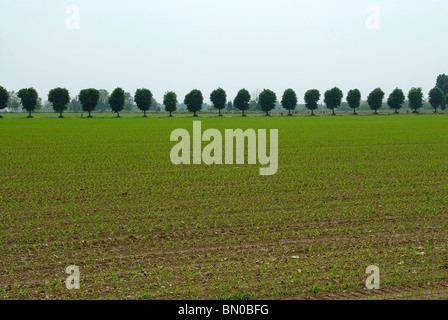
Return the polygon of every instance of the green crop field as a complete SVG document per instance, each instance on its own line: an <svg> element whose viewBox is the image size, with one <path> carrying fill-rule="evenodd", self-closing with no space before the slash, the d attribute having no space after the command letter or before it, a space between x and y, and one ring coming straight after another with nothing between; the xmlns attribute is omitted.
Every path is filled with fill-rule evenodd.
<svg viewBox="0 0 448 320"><path fill-rule="evenodd" d="M279 129L279 169L275 176L259 176L259 165L173 165L170 160L171 132L179 128L192 129L193 118L49 119L0 119L0 299L354 299L448 299L448 114L433 115L348 117L200 117L203 129ZM79 266L81 281L79 290L67 290L66 285L66 266ZM380 268L380 290L368 290L366 269L372 265Z"/></svg>

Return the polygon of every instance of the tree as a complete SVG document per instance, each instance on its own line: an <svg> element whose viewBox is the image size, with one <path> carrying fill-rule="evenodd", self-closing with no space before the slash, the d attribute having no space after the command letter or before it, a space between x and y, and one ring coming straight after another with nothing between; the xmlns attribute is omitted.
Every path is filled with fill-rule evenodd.
<svg viewBox="0 0 448 320"><path fill-rule="evenodd" d="M236 108L242 111L242 116L245 117L246 117L245 111L249 109L249 104L251 97L250 93L245 89L241 89L234 100L233 104L235 107Z"/></svg>
<svg viewBox="0 0 448 320"><path fill-rule="evenodd" d="M444 93L444 95L447 95L448 93L448 76L444 74L440 74L437 79L436 86L440 88ZM442 105L442 110L444 110L446 109L446 105L448 105L448 101L447 103L443 102Z"/></svg>
<svg viewBox="0 0 448 320"><path fill-rule="evenodd" d="M430 90L429 95L429 102L434 109L434 113L437 113L437 108L442 105L445 99L445 97L444 92L437 86Z"/></svg>
<svg viewBox="0 0 448 320"><path fill-rule="evenodd" d="M82 110L81 108L81 104L80 104L78 96L74 98L73 98L68 105L67 110L75 112L78 112Z"/></svg>
<svg viewBox="0 0 448 320"><path fill-rule="evenodd" d="M89 114L88 118L92 118L91 113L93 111L94 111L98 104L100 96L100 92L96 89L91 88L89 89L84 89L80 91L79 98L80 102L82 106L82 110L85 112L89 112Z"/></svg>
<svg viewBox="0 0 448 320"><path fill-rule="evenodd" d="M311 116L314 116L314 109L315 111L318 107L318 102L320 99L321 94L320 94L319 90L315 89L311 89L306 92L304 97L305 103L305 107L309 110L311 110Z"/></svg>
<svg viewBox="0 0 448 320"><path fill-rule="evenodd" d="M352 109L353 109L353 114L356 115L357 115L356 109L360 107L361 99L361 93L359 89L354 89L349 91L346 99L349 107Z"/></svg>
<svg viewBox="0 0 448 320"><path fill-rule="evenodd" d="M141 88L142 89L137 89L134 96L134 100L137 106L140 110L144 112L144 116L142 117L146 118L147 116L146 112L150 110L153 97L153 95L151 91L147 89Z"/></svg>
<svg viewBox="0 0 448 320"><path fill-rule="evenodd" d="M296 94L294 90L292 89L286 89L284 93L282 98L281 103L284 109L288 110L288 116L292 116L292 115L291 111L295 109L297 107L298 99Z"/></svg>
<svg viewBox="0 0 448 320"><path fill-rule="evenodd" d="M134 101L134 99L131 93L127 92L125 92L125 99L124 110L129 111L137 111L138 108L137 107Z"/></svg>
<svg viewBox="0 0 448 320"><path fill-rule="evenodd" d="M250 100L249 105L249 109L247 110L252 111L256 111L261 110L260 106L257 101L253 100Z"/></svg>
<svg viewBox="0 0 448 320"><path fill-rule="evenodd" d="M53 111L55 111L53 107L53 105L50 101L46 100L47 101L44 101L40 110L42 110L49 111L53 109ZM69 108L67 104L65 109ZM70 98L69 96L69 100L70 102Z"/></svg>
<svg viewBox="0 0 448 320"><path fill-rule="evenodd" d="M21 102L18 96L17 97L17 92L12 91L10 92L9 93L9 100L7 105L7 109L10 110L18 111L22 106L21 107Z"/></svg>
<svg viewBox="0 0 448 320"><path fill-rule="evenodd" d="M335 113L335 109L340 107L343 96L343 92L338 88L336 87L334 88L326 91L324 97L324 102L328 108L332 110L332 116L336 115Z"/></svg>
<svg viewBox="0 0 448 320"><path fill-rule="evenodd" d="M38 96L37 91L33 88L24 88L26 89L21 89L18 93L18 97L21 99L21 103L24 109L28 111L30 115L26 118L33 118L31 114L32 111L35 110L38 100Z"/></svg>
<svg viewBox="0 0 448 320"><path fill-rule="evenodd" d="M39 97L38 96L36 106L34 110L35 111L37 111L42 110L44 105L41 98Z"/></svg>
<svg viewBox="0 0 448 320"><path fill-rule="evenodd" d="M193 117L198 117L197 112L202 111L203 99L202 91L195 89L188 93L185 97L184 102L187 107L187 111L195 113Z"/></svg>
<svg viewBox="0 0 448 320"><path fill-rule="evenodd" d="M220 88L218 88L211 93L210 98L210 99L213 104L214 108L218 109L219 111L219 116L222 117L222 115L221 110L225 108L226 106L227 99L227 95L224 89Z"/></svg>
<svg viewBox="0 0 448 320"><path fill-rule="evenodd" d="M413 88L409 91L408 96L409 104L409 108L413 110L413 113L418 113L418 109L422 108L423 104L423 93L422 88Z"/></svg>
<svg viewBox="0 0 448 320"><path fill-rule="evenodd" d="M117 118L121 117L120 116L120 112L123 111L125 102L125 93L123 89L118 87L112 92L113 93L109 96L108 101L110 106L113 112L117 113Z"/></svg>
<svg viewBox="0 0 448 320"><path fill-rule="evenodd" d="M70 97L69 92L67 89L58 87L49 91L48 96L48 101L53 105L53 109L57 112L59 112L59 118L63 118L62 113L66 108L67 110L67 106L70 101Z"/></svg>
<svg viewBox="0 0 448 320"><path fill-rule="evenodd" d="M405 100L405 96L402 90L398 88L396 88L389 96L387 102L387 103L390 108L395 110L395 114L398 114L399 112L398 110L402 108L403 105Z"/></svg>
<svg viewBox="0 0 448 320"><path fill-rule="evenodd" d="M262 89L257 89L259 88L255 89L252 93L252 100L256 101L257 103L259 102L259 98L262 91L260 90Z"/></svg>
<svg viewBox="0 0 448 320"><path fill-rule="evenodd" d="M166 92L163 99L163 103L165 106L165 111L170 113L169 117L173 117L172 114L173 111L174 113L177 109L177 104L178 102L176 93L172 91L168 92Z"/></svg>
<svg viewBox="0 0 448 320"><path fill-rule="evenodd" d="M7 90L1 86L0 87L0 110L2 110L6 108L8 104L9 98L9 94ZM0 117L1 118L2 118L1 114Z"/></svg>
<svg viewBox="0 0 448 320"><path fill-rule="evenodd" d="M104 89L100 89L99 91L100 95L98 103L95 109L96 110L102 113L108 111L112 110L111 109L109 102L109 93L108 91Z"/></svg>
<svg viewBox="0 0 448 320"><path fill-rule="evenodd" d="M261 89L256 88L252 93L252 101L249 101L249 110L253 110L252 109L255 111L261 110L261 108L260 103L259 105L260 99Z"/></svg>
<svg viewBox="0 0 448 320"><path fill-rule="evenodd" d="M259 103L261 107L262 111L266 112L266 116L270 116L269 112L275 108L276 103L277 99L276 94L272 91L268 89L264 89L260 94L259 99Z"/></svg>
<svg viewBox="0 0 448 320"><path fill-rule="evenodd" d="M159 108L159 103L157 102L155 98L152 98L150 109L151 110L156 112L160 112L161 110L160 106Z"/></svg>
<svg viewBox="0 0 448 320"><path fill-rule="evenodd" d="M368 104L371 110L374 110L374 114L378 114L378 108L379 110L382 106L385 93L379 88L376 88L370 93L367 99Z"/></svg>

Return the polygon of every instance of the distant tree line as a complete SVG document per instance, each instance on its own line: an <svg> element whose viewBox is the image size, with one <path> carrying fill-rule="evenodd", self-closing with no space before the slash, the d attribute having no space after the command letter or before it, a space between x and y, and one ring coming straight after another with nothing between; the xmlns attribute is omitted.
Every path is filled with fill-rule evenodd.
<svg viewBox="0 0 448 320"><path fill-rule="evenodd" d="M32 118L32 111L52 108L62 119L64 110L88 112L88 117L92 117L92 112L97 111L101 112L112 111L120 117L120 112L142 110L145 118L150 110L157 111L166 110L171 118L173 113L183 106L196 117L201 110L206 106L202 92L195 88L185 96L183 103L179 103L176 93L171 91L165 93L163 100L163 105L158 104L150 90L145 88L137 89L133 97L121 88L117 88L110 94L105 90L99 90L91 88L81 90L78 96L70 100L69 91L65 88L56 88L49 91L48 96L48 101L43 104L35 88L24 88L17 92L9 92L4 88L0 86L0 110L6 109L17 110L21 108L28 112L28 118ZM427 104L437 113L439 108L445 110L448 103L448 76L444 74L437 77L436 86L429 91L427 103L424 99L422 88L413 88L408 92L407 98L401 89L397 88L391 93L385 102L385 94L381 88L377 88L370 92L365 102L361 100L361 93L359 89L350 90L345 98L347 102L343 102L344 94L339 88L335 87L323 93L323 101L327 109L332 110L332 115L336 115L336 109L353 110L354 116L360 108L367 107L377 114L379 109L386 103L388 107L398 113L406 104L415 114ZM296 92L292 89L285 90L279 103L276 93L268 89L255 91L252 95L244 88L239 91L233 101L228 101L226 91L220 87L210 94L211 107L219 111L221 117L223 108L232 111L237 108L245 118L247 110L258 110L264 112L267 117L272 110L282 108L288 111L288 116L293 116L292 112L298 108L298 100ZM310 89L304 95L304 109L311 111L311 116L318 109L322 94L316 89Z"/></svg>

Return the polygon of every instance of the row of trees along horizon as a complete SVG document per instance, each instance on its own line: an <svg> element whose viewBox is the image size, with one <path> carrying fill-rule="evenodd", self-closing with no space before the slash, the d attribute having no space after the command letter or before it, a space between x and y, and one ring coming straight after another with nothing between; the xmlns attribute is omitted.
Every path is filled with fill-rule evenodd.
<svg viewBox="0 0 448 320"><path fill-rule="evenodd" d="M8 91L0 85L0 110L6 109L15 110L22 108L29 113L28 118L32 118L32 112L37 110L52 109L62 118L64 110L88 112L90 118L93 111L112 111L120 117L120 112L141 110L146 118L148 110L159 112L164 108L171 118L174 111L185 109L192 113L194 117L204 108L217 109L221 117L223 108L231 111L238 108L245 117L247 111L263 111L268 117L272 110L285 108L290 116L298 108L298 100L296 92L291 88L284 91L281 101L277 101L276 93L268 89L261 91L257 90L252 95L245 89L241 89L233 101L228 101L226 91L220 87L210 94L211 107L205 104L202 92L196 89L187 94L184 99L183 103L179 103L176 93L172 91L166 92L163 99L163 105L158 104L150 90L146 89L137 89L133 97L121 88L116 88L110 95L106 90L88 89L81 90L78 96L71 100L69 92L66 88L56 88L49 91L48 98L44 105L36 90L32 88L21 89L17 93ZM346 97L346 102L342 102L344 95L342 91L336 87L326 91L323 96L323 101L327 109L331 110L334 116L336 109L347 110L353 109L353 114L357 114L357 110L371 109L376 114L385 104L396 113L405 106L417 113L420 108L432 108L436 114L439 108L445 110L448 103L448 76L444 74L439 76L435 87L428 92L428 101L425 101L422 89L413 87L407 94L407 100L403 91L398 88L393 91L385 102L385 94L381 88L374 89L368 96L366 101L361 101L361 92L357 89L350 90ZM312 89L305 92L304 99L305 103L302 108L311 111L311 116L318 109L322 94L316 89Z"/></svg>

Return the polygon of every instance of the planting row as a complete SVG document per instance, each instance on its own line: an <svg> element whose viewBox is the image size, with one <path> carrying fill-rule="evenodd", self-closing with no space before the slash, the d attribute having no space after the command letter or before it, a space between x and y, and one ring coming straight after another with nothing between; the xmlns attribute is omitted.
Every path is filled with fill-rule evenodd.
<svg viewBox="0 0 448 320"><path fill-rule="evenodd" d="M219 110L220 117L223 109L231 105L241 111L243 116L246 116L246 111L250 109L251 101L251 96L247 89L241 89L233 101L228 101L226 90L219 88L211 92L210 99L215 109ZM63 118L63 113L70 102L70 95L68 90L64 88L54 88L48 94L48 100L54 110L60 114L59 118ZM100 101L100 91L95 88L81 90L77 98L84 112L88 112L91 118L91 112L95 111ZM17 95L23 108L30 113L28 118L32 118L31 113L36 109L39 99L37 91L33 88L20 89ZM189 112L193 113L195 118L202 109L204 104L204 97L200 90L195 89L186 95L183 102ZM260 109L269 116L271 111L277 106L277 96L275 92L265 88L255 100ZM137 107L146 115L154 101L152 92L147 89L137 89L133 98ZM436 114L439 107L445 108L448 103L448 94L436 85L428 94L428 101ZM336 87L324 92L324 102L327 108L331 110L333 115L341 105L344 93ZM116 113L118 118L125 107L126 93L122 88L116 88L108 98L108 102L112 111ZM407 95L407 106L416 113L424 106L424 95L421 88L412 88ZM397 113L405 105L406 97L402 90L397 88L388 96L387 105ZM382 89L376 88L367 96L367 102L370 108L376 114L383 105L385 94ZM292 111L298 107L298 100L296 92L292 89L286 89L280 102L283 108L288 110L290 117ZM304 94L305 106L313 115L318 106L322 94L316 89L311 89ZM357 88L349 91L346 97L347 105L352 109L354 114L361 105L361 93ZM170 115L177 110L178 98L175 92L170 91L164 95L163 102L165 109ZM0 86L0 110L7 108L10 94L6 89Z"/></svg>

